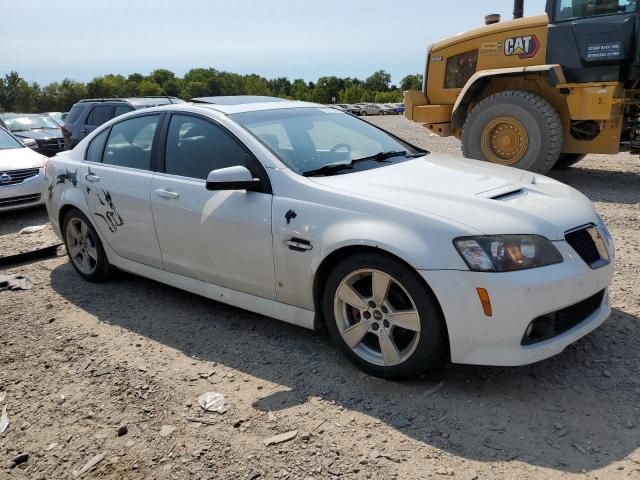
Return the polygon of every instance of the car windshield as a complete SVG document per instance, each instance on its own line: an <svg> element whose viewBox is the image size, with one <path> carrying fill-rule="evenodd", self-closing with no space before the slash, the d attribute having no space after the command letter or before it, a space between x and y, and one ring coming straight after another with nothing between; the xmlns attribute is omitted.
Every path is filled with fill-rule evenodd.
<svg viewBox="0 0 640 480"><path fill-rule="evenodd" d="M290 168L297 173L305 175L317 174L321 175L343 173L383 166L425 153L366 122L334 108L305 107L297 108L257 111L232 114L231 118L253 134Z"/></svg>
<svg viewBox="0 0 640 480"><path fill-rule="evenodd" d="M50 117L43 115L31 115L27 116L17 116L4 118L4 121L11 132L17 132L42 129L58 129L59 125Z"/></svg>
<svg viewBox="0 0 640 480"><path fill-rule="evenodd" d="M20 142L19 142L4 130L0 127L0 150L21 148L22 146Z"/></svg>

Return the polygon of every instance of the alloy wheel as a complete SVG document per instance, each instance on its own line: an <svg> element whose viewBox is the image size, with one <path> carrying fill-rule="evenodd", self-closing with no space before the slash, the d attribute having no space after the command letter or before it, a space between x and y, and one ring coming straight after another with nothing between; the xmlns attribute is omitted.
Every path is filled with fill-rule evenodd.
<svg viewBox="0 0 640 480"><path fill-rule="evenodd" d="M404 286L392 276L379 270L371 269L362 269L351 273L342 280L337 289L334 298L334 314L339 333L344 341L354 353L364 360L375 365L388 367L401 364L411 357L417 347L421 331L420 315L414 301Z"/></svg>
<svg viewBox="0 0 640 480"><path fill-rule="evenodd" d="M90 275L96 270L98 259L98 251L96 246L96 242L91 231L85 221L79 218L75 217L67 222L66 237L66 245L70 257L76 267L85 275Z"/></svg>

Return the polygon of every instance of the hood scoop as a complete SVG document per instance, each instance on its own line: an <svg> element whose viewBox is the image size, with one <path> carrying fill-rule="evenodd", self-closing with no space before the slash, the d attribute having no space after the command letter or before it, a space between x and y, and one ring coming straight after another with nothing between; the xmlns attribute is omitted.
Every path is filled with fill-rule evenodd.
<svg viewBox="0 0 640 480"><path fill-rule="evenodd" d="M527 195L527 190L522 188L515 185L505 185L497 188L482 192L476 194L476 196L492 200L501 201L505 201L510 200L514 198L522 196Z"/></svg>

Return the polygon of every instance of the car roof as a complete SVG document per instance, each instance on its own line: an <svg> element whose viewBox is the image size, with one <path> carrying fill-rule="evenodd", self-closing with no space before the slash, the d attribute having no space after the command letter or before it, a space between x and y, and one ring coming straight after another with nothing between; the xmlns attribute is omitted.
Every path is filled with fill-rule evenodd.
<svg viewBox="0 0 640 480"><path fill-rule="evenodd" d="M206 108L218 111L225 114L243 113L253 111L284 109L301 108L309 107L326 108L326 106L314 103L263 96L243 96L228 96L206 97L200 97L192 99L192 105Z"/></svg>

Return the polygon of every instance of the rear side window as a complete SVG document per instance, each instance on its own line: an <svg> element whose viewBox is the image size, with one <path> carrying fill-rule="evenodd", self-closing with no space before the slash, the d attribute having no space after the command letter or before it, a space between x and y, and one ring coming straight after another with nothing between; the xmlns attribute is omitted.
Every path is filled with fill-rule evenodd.
<svg viewBox="0 0 640 480"><path fill-rule="evenodd" d="M126 105L117 105L119 106L115 106L114 113L114 118L129 112L133 110L132 108Z"/></svg>
<svg viewBox="0 0 640 480"><path fill-rule="evenodd" d="M100 105L98 106L94 106L87 120L87 124L93 126L99 126L112 118L113 106L108 106Z"/></svg>
<svg viewBox="0 0 640 480"><path fill-rule="evenodd" d="M86 158L87 161L96 162L102 162L102 155L106 139L109 132L108 128L102 132L95 137L90 143L87 149Z"/></svg>
<svg viewBox="0 0 640 480"><path fill-rule="evenodd" d="M249 155L230 134L220 127L208 121L195 117L176 114L172 116L167 136L165 159L165 171L169 174L198 179L206 179L209 173L214 170L232 166L244 166L249 169L254 176L259 176L255 165Z"/></svg>
<svg viewBox="0 0 640 480"><path fill-rule="evenodd" d="M74 124L78 119L83 111L85 110L85 106L80 104L75 104L77 105L74 105L64 121L65 123L70 124Z"/></svg>
<svg viewBox="0 0 640 480"><path fill-rule="evenodd" d="M154 137L158 123L159 115L147 115L140 117L136 117L122 121L112 126L104 151L103 159L103 163L106 164L146 170L150 169L151 152Z"/></svg>

